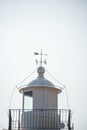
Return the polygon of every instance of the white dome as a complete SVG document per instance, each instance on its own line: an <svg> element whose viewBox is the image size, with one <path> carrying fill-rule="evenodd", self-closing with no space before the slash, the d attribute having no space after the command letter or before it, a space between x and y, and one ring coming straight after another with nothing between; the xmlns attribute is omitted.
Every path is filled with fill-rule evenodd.
<svg viewBox="0 0 87 130"><path fill-rule="evenodd" d="M37 70L38 76L35 80L34 80L30 82L30 83L26 85L27 86L22 88L21 87L20 92L25 91L30 89L28 88L32 89L30 88L36 87L40 87L51 88L57 90L58 94L59 93L62 91L60 89L56 88L54 84L50 81L48 80L44 77L45 70L41 65L40 68L39 66Z"/></svg>
<svg viewBox="0 0 87 130"><path fill-rule="evenodd" d="M27 86L28 87L36 87L34 86L38 87L36 86L41 87L55 87L53 83L43 77L38 77L38 78L30 82Z"/></svg>
<svg viewBox="0 0 87 130"><path fill-rule="evenodd" d="M35 87L33 86L39 87L37 86L41 87L39 86L44 87L54 87L54 84L48 80L44 78L45 69L41 66L40 67L39 66L37 70L38 74L38 78L30 82L27 86L28 87Z"/></svg>

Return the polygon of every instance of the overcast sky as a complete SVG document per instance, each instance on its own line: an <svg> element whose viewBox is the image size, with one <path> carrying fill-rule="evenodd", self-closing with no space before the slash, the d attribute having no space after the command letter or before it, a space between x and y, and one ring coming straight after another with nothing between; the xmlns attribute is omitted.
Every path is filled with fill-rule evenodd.
<svg viewBox="0 0 87 130"><path fill-rule="evenodd" d="M67 86L67 90L69 99L69 104L73 112L73 120L75 124L75 130L87 130L87 1L85 0L0 0L0 130L3 128L7 128L8 123L8 119L7 112L9 108L10 97L14 87L28 75L37 67L35 63L35 59L40 57L33 56L35 51L40 52L42 48L43 52L48 54L48 56L43 58L47 58L47 64L45 67L55 78ZM19 108L22 102L21 95L16 89L12 99L11 108ZM60 100L59 103L60 108L68 108L66 98L65 90L63 90L62 94L58 95ZM31 79L35 79L37 76L36 72L32 77L27 80L26 83L29 83ZM53 83L59 85L48 76Z"/></svg>

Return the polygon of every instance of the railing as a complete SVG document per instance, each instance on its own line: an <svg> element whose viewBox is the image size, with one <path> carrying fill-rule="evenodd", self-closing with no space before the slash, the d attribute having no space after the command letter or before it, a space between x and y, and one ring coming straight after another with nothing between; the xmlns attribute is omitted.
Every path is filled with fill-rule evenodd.
<svg viewBox="0 0 87 130"><path fill-rule="evenodd" d="M37 129L41 130L46 129L46 130L50 129L55 130L61 130L59 129L67 130L65 129L71 130L70 125L70 112L72 111L65 109L39 109L29 110L31 109L27 110L23 109L24 110L20 109L13 109L9 110L9 130L32 130L30 129L39 130Z"/></svg>

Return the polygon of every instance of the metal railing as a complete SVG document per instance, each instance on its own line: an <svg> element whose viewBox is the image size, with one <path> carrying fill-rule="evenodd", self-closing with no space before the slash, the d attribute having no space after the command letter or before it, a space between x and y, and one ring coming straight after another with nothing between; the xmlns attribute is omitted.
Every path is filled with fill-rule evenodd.
<svg viewBox="0 0 87 130"><path fill-rule="evenodd" d="M71 119L70 114L71 110L63 109L31 109L33 110L29 109L27 110L25 109L10 109L9 112L9 130L22 130L20 129L24 130L27 129L25 130L30 129L47 129L45 130L49 129L60 130L60 129L67 130L65 129L72 130L71 129L71 128L69 129L70 125L70 117Z"/></svg>

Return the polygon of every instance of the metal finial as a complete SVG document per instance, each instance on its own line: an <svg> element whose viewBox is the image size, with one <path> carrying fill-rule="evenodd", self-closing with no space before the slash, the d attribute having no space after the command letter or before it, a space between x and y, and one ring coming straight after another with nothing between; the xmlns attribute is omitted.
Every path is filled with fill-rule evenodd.
<svg viewBox="0 0 87 130"><path fill-rule="evenodd" d="M43 61L42 58L43 55L47 56L47 54L43 54L41 49L41 53L35 52L34 55L40 55L40 61L39 61L36 59L36 64L38 64L38 61L40 64L41 67L42 65L42 63L47 64L46 60Z"/></svg>

